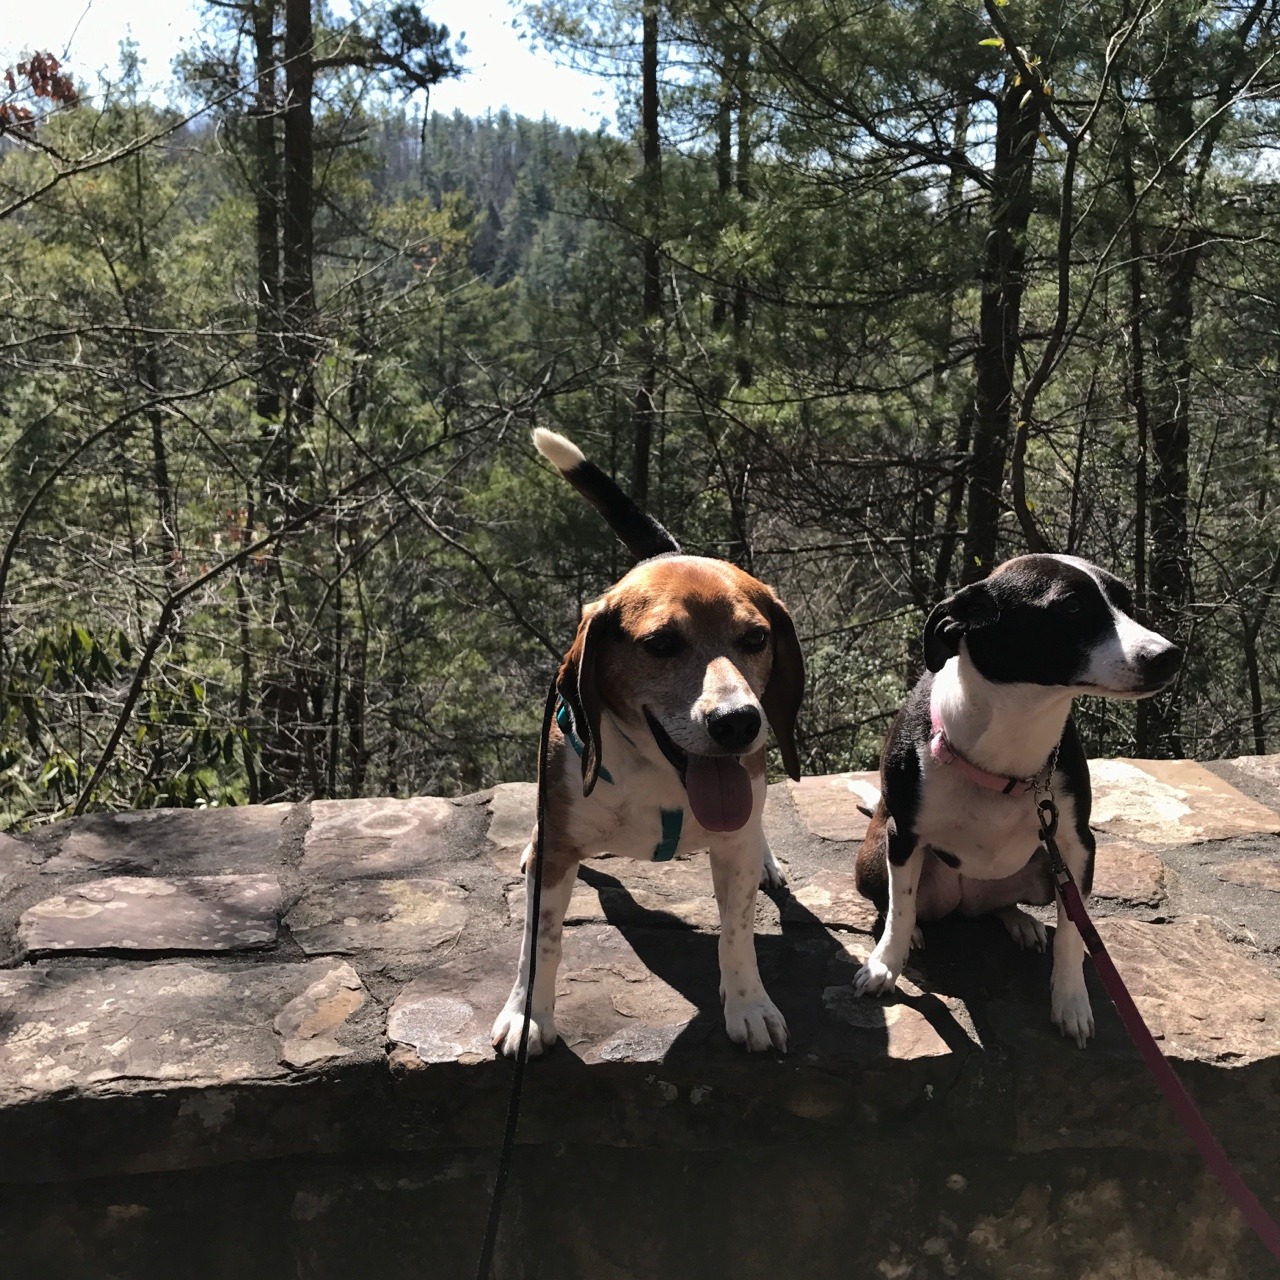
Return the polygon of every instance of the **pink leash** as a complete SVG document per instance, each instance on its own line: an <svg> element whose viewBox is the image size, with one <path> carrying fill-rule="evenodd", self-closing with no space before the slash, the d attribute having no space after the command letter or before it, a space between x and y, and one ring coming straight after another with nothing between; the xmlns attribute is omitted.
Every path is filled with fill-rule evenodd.
<svg viewBox="0 0 1280 1280"><path fill-rule="evenodd" d="M1125 985L1088 914L1072 874L1062 858L1055 839L1059 811L1051 798L1038 801L1041 837L1048 852L1064 910L1081 935L1104 984L1129 1035L1173 1111L1224 1190L1270 1253L1280 1262L1280 1229L1237 1171L1167 1059L1163 1055Z"/></svg>

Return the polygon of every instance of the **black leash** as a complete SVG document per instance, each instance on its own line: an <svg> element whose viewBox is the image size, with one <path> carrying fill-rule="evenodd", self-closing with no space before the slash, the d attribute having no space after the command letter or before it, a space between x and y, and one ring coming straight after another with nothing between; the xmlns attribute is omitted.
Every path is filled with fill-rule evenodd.
<svg viewBox="0 0 1280 1280"><path fill-rule="evenodd" d="M476 1280L488 1280L491 1270L504 1198L514 1152L525 1070L528 1062L528 1046L537 958L537 936L541 899L545 822L548 739L558 697L557 681L553 678L548 691L539 739L536 810L536 835L533 859L531 918L528 973L521 1034L515 1062L504 1132L482 1249L476 1273ZM526 872L526 893L529 878Z"/></svg>

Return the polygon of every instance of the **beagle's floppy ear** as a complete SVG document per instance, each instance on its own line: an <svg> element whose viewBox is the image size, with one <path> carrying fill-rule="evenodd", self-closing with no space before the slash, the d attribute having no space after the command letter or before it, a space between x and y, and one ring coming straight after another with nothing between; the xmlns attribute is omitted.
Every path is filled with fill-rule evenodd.
<svg viewBox="0 0 1280 1280"><path fill-rule="evenodd" d="M971 584L934 607L925 624L923 638L926 667L932 674L940 671L947 661L958 654L961 640L964 635L994 620L997 610L990 589L984 580Z"/></svg>
<svg viewBox="0 0 1280 1280"><path fill-rule="evenodd" d="M761 698L761 704L775 736L786 772L792 779L799 780L801 771L795 740L795 727L805 687L805 673L803 657L791 616L779 600L771 594L766 608L770 618L773 641L773 661L768 682Z"/></svg>
<svg viewBox="0 0 1280 1280"><path fill-rule="evenodd" d="M585 607L573 644L563 660L557 679L558 692L571 711L575 730L583 745L581 764L584 796L589 796L596 785L602 765L600 724L602 707L598 678L598 661L602 647L617 628L617 611L602 600Z"/></svg>

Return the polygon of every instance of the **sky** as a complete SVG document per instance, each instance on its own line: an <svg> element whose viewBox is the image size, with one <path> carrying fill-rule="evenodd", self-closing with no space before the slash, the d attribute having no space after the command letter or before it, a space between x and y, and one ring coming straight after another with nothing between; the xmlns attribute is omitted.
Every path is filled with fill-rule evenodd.
<svg viewBox="0 0 1280 1280"><path fill-rule="evenodd" d="M605 81L557 64L548 52L536 49L519 32L520 4L491 0L427 0L423 7L429 19L447 26L454 39L463 35L469 52L460 60L469 72L458 81L437 86L431 92L431 108L447 113L456 110L476 116L507 106L512 112L536 118L547 115L567 125L595 130L602 122L613 127L614 98ZM98 70L115 68L119 41L131 35L145 61L144 78L148 84L162 85L168 76L170 63L183 41L199 33L204 7L196 0L13 0L0 0L0 67L9 66L31 50L42 49L66 56L66 68L78 82L94 88Z"/></svg>

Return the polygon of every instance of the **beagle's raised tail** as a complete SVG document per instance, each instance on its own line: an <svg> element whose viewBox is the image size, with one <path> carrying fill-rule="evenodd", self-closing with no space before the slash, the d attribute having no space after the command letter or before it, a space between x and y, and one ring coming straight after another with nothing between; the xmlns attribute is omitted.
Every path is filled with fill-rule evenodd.
<svg viewBox="0 0 1280 1280"><path fill-rule="evenodd" d="M627 548L640 560L681 551L680 545L662 525L641 510L602 469L587 459L580 449L565 437L542 428L535 428L532 435L534 445L560 472L569 483L596 509Z"/></svg>

